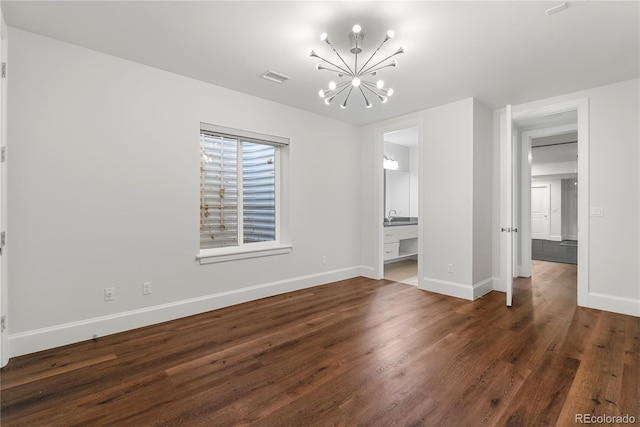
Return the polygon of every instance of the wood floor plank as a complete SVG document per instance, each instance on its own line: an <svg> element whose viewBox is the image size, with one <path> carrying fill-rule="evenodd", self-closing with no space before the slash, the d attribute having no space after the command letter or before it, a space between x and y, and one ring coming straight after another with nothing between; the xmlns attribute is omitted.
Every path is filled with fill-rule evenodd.
<svg viewBox="0 0 640 427"><path fill-rule="evenodd" d="M533 278L514 281L514 307L506 308L503 293L492 292L473 302L422 291L413 286L387 280L372 280L361 277L267 298L64 347L12 359L0 373L0 421L3 426L276 426L452 426L464 425L505 426L574 425L575 413L618 415L630 414L640 420L640 319L576 306L576 266L534 261Z"/></svg>

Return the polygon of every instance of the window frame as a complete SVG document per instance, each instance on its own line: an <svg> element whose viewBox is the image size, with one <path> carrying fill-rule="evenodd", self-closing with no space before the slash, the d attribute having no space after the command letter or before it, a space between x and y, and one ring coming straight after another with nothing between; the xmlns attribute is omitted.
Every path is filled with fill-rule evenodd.
<svg viewBox="0 0 640 427"><path fill-rule="evenodd" d="M242 153L241 147L243 141L258 143L274 146L275 162L275 239L271 241L244 243L243 235L244 231L243 210L242 203L238 202L238 245L213 248L199 249L196 259L202 264L206 264L243 259L290 253L293 245L288 241L288 185L287 180L290 139L276 136L241 130L204 123L200 123L200 133L236 139L237 141L238 154ZM243 189L242 158L240 155L238 163L238 188ZM200 236L198 240L200 246Z"/></svg>

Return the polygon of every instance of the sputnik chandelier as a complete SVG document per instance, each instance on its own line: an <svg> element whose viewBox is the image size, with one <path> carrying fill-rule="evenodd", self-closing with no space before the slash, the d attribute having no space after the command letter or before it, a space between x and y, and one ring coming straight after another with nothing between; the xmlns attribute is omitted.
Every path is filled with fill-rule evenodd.
<svg viewBox="0 0 640 427"><path fill-rule="evenodd" d="M328 90L319 90L319 96L324 99L325 104L330 105L335 98L346 91L346 95L340 107L345 109L350 96L353 91L358 91L362 94L367 108L373 107L366 94L379 98L382 103L386 103L388 99L393 93L393 88L386 88L382 79L375 82L367 79L375 76L380 69L397 66L397 60L391 58L404 52L404 47L401 47L392 54L381 60L371 64L373 58L387 41L394 37L394 31L388 30L384 39L371 55L361 66L358 62L358 55L362 53L362 44L364 36L360 25L354 25L349 35L350 45L350 53L354 55L353 66L350 66L330 42L327 33L322 33L319 39L329 45L340 61L340 65L321 57L312 49L308 56L320 59L331 66L328 67L319 63L316 66L317 70L325 70L336 73L339 78L348 80L337 83L331 80L328 85Z"/></svg>

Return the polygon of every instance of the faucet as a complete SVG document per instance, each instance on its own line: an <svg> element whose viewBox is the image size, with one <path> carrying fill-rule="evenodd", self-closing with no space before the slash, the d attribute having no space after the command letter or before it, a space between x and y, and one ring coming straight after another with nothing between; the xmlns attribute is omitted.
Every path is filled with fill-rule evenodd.
<svg viewBox="0 0 640 427"><path fill-rule="evenodd" d="M393 218L392 213L397 215L397 211L393 209L391 209L388 214L387 218L386 218L388 222L391 222Z"/></svg>

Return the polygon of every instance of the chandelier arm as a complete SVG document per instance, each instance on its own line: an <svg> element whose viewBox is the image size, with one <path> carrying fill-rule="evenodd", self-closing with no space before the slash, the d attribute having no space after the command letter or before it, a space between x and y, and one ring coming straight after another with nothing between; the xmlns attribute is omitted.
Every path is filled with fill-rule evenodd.
<svg viewBox="0 0 640 427"><path fill-rule="evenodd" d="M367 108L368 108L372 105L371 104L365 94L361 86L359 88L362 95L365 100Z"/></svg>
<svg viewBox="0 0 640 427"><path fill-rule="evenodd" d="M353 89L353 86L350 86L350 88L347 94L345 99L341 105L341 106L343 109L346 108L347 102Z"/></svg>
<svg viewBox="0 0 640 427"><path fill-rule="evenodd" d="M382 63L395 56L401 53L403 53L400 49L389 56L380 61L363 71L361 71L361 74L369 73L368 72Z"/></svg>
<svg viewBox="0 0 640 427"><path fill-rule="evenodd" d="M377 92L375 91L377 90L372 89L372 87L376 89L378 88L374 85L366 81L364 87L374 94L375 95L379 97L381 94Z"/></svg>
<svg viewBox="0 0 640 427"><path fill-rule="evenodd" d="M369 58L362 66L360 70L359 75L360 75L367 65L373 58L381 48L388 39L385 39L372 54ZM357 72L357 68L356 66L356 70Z"/></svg>
<svg viewBox="0 0 640 427"><path fill-rule="evenodd" d="M331 48L338 57L346 67L349 71L347 72L345 71L346 74L351 74L352 76L355 75L354 71L352 71L350 67L347 63L342 57L339 53L329 41L327 40L326 42ZM340 69L342 68L340 67L336 67ZM335 64L331 64L334 65L335 67Z"/></svg>
<svg viewBox="0 0 640 427"><path fill-rule="evenodd" d="M323 66L322 67L319 63L318 65L318 70L324 70L337 73L339 75L343 75L347 73L346 70L341 70L343 69L337 70L339 69L334 69Z"/></svg>
<svg viewBox="0 0 640 427"><path fill-rule="evenodd" d="M390 95L389 94L389 90L390 92L391 88L387 89L383 88L379 88L375 85L369 82L363 82L369 89L377 95L380 96L392 96Z"/></svg>
<svg viewBox="0 0 640 427"><path fill-rule="evenodd" d="M366 73L362 73L360 74L364 76L367 75L372 75L375 73L380 70L388 67L392 67L396 66L396 63L390 63L379 67L375 68L372 69L371 67L368 69Z"/></svg>
<svg viewBox="0 0 640 427"><path fill-rule="evenodd" d="M342 88L338 91L332 96L336 96L343 92L348 86L348 83L350 82L345 82L347 83L342 84ZM337 91L337 88L336 89Z"/></svg>
<svg viewBox="0 0 640 427"><path fill-rule="evenodd" d="M345 87L351 83L352 82L345 82L338 84L335 89L331 90L325 92L325 98L329 96L327 95L331 95L331 93L336 92L334 96L337 95L343 91L344 91Z"/></svg>
<svg viewBox="0 0 640 427"><path fill-rule="evenodd" d="M339 70L340 70L345 74L352 74L352 73L349 68L349 70L345 70L345 69L330 61L317 55L316 56L316 57L325 62L333 66Z"/></svg>

